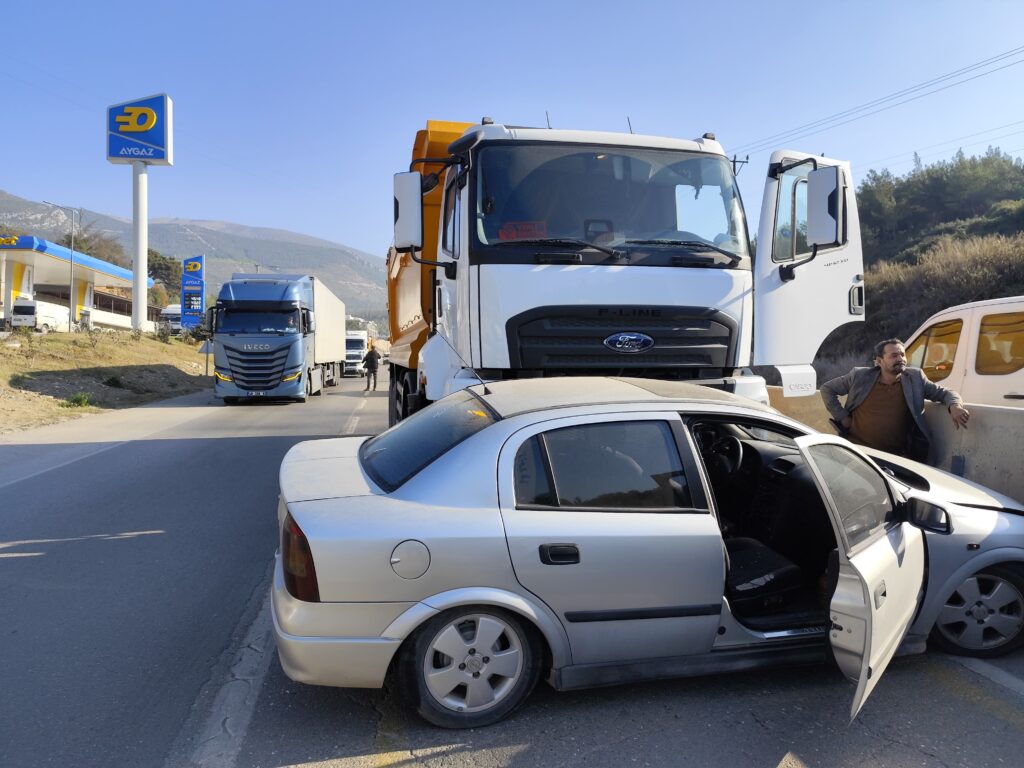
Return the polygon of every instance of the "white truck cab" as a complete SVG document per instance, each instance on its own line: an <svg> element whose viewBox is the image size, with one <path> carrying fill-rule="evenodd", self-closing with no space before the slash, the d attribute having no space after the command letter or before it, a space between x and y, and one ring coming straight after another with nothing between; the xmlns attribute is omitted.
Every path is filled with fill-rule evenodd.
<svg viewBox="0 0 1024 768"><path fill-rule="evenodd" d="M167 328L171 334L179 335L182 329L181 320L181 304L172 304L163 308L160 313L159 320L159 324Z"/></svg>
<svg viewBox="0 0 1024 768"><path fill-rule="evenodd" d="M396 418L477 381L552 375L597 374L728 382L733 391L767 402L764 380L748 372L748 366L773 365L780 371L785 395L812 395L817 387L811 361L825 337L838 326L863 319L864 296L859 223L849 163L785 149L771 154L755 257L732 165L712 133L692 141L640 135L511 127L484 122L447 145L447 155L414 158L410 172L395 175L395 250L400 258L434 266L429 333L421 348L399 357L397 343L391 356ZM437 186L444 188L440 211L422 200ZM402 264L392 263L390 275L400 274Z"/></svg>
<svg viewBox="0 0 1024 768"><path fill-rule="evenodd" d="M946 309L932 316L911 336L907 346L908 364L923 369L930 380L959 393L966 403L997 406L1024 407L1024 295L969 303Z"/></svg>

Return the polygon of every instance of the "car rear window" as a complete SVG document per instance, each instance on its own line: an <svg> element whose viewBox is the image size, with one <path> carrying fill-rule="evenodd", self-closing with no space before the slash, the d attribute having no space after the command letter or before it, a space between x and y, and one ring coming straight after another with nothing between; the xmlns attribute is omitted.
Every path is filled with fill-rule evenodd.
<svg viewBox="0 0 1024 768"><path fill-rule="evenodd" d="M440 400L363 444L359 455L362 466L374 481L388 492L395 490L420 471L459 443L496 421L498 417L478 398L466 389Z"/></svg>

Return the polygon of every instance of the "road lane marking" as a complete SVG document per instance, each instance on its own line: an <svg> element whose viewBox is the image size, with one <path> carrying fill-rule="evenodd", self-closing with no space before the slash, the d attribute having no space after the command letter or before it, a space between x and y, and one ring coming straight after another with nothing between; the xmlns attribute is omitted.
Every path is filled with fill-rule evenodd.
<svg viewBox="0 0 1024 768"><path fill-rule="evenodd" d="M358 412L366 405L367 401L365 397L369 393L364 393L364 398L359 401L352 414L346 422L339 434L342 435L350 435L354 434L360 418Z"/></svg>
<svg viewBox="0 0 1024 768"><path fill-rule="evenodd" d="M950 658L962 666L1019 695L1024 697L1024 681L1012 674L990 663L977 658L951 656Z"/></svg>
<svg viewBox="0 0 1024 768"><path fill-rule="evenodd" d="M126 444L133 441L120 441L103 447L72 459L57 464L0 484L0 490L12 485L34 478L46 473L63 468L88 458L90 458Z"/></svg>
<svg viewBox="0 0 1024 768"><path fill-rule="evenodd" d="M241 750L248 727L254 713L259 693L274 654L274 644L272 636L271 599L268 592L233 661L228 678L217 694L211 711L199 732L196 747L188 764L192 768L232 768Z"/></svg>

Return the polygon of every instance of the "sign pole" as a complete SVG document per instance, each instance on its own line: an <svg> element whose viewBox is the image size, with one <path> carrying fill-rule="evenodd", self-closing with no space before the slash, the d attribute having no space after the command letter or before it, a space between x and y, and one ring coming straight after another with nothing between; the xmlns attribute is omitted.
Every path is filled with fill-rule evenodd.
<svg viewBox="0 0 1024 768"><path fill-rule="evenodd" d="M147 288L148 266L148 176L147 163L140 161L133 162L133 209L134 243L132 325L133 330L141 331L147 318L148 292Z"/></svg>

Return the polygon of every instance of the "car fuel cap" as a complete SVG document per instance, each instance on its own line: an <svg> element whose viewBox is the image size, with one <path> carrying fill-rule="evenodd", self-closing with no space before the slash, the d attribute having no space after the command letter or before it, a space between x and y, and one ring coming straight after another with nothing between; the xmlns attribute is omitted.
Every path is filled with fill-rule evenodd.
<svg viewBox="0 0 1024 768"><path fill-rule="evenodd" d="M391 554L390 563L396 574L405 579L416 579L423 575L428 569L430 562L430 554L428 548L421 542L417 540L406 540L397 545Z"/></svg>

